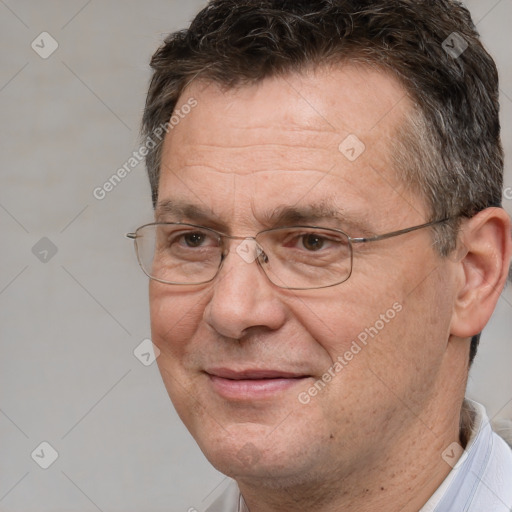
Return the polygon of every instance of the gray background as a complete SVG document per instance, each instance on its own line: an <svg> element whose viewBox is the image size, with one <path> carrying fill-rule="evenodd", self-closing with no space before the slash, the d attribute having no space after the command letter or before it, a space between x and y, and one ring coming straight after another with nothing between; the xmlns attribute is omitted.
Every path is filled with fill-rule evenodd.
<svg viewBox="0 0 512 512"><path fill-rule="evenodd" d="M0 216L1 234L0 301L1 356L0 375L0 511L24 511L188 511L192 506L201 512L226 482L223 476L210 467L179 420L168 399L155 364L145 367L132 351L149 335L147 280L136 264L131 243L122 235L152 218L149 190L142 163L100 202L92 195L138 148L138 128L149 77L148 59L167 33L184 27L205 1L136 0L0 0L1 67L0 72L0 129L1 159ZM511 326L512 292L508 287L485 334L469 383L469 395L485 404L490 414L512 418ZM475 0L467 1L486 43L501 69L503 138L507 154L507 187L512 187L512 65L510 60L512 0ZM48 59L42 59L30 46L43 31L50 33L60 46ZM30 454L45 440L60 454L46 471L36 464ZM505 208L512 212L512 188ZM50 47L47 38L41 51Z"/></svg>

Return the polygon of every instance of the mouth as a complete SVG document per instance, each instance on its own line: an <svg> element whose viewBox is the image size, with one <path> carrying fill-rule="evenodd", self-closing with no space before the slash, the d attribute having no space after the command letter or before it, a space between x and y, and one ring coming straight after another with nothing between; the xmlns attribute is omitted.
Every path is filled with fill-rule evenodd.
<svg viewBox="0 0 512 512"><path fill-rule="evenodd" d="M239 371L225 368L214 368L206 371L209 380L214 391L225 399L240 401L248 401L272 397L289 389L299 384L311 376L309 375L270 369L247 369Z"/></svg>

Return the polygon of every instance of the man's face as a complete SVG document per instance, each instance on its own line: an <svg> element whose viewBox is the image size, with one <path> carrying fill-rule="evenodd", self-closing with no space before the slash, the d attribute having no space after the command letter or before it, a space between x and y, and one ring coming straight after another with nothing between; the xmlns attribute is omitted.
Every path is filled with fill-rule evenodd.
<svg viewBox="0 0 512 512"><path fill-rule="evenodd" d="M271 478L276 482L336 479L339 474L382 463L388 450L395 450L413 424L423 421L440 388L439 371L449 336L453 292L449 262L442 262L432 246L432 233L427 229L379 242L354 245L353 275L344 283L330 288L305 291L285 290L272 285L256 262L247 263L236 251L241 240L232 240L223 267L213 283L197 286L176 286L150 282L152 337L161 352L158 363L167 389L178 413L208 458L219 470L238 479ZM157 221L186 222L207 226L242 238L274 226L270 218L292 208L300 222L282 218L284 225L308 225L342 229L354 238L402 229L429 221L425 203L396 178L391 143L398 127L412 107L408 97L396 81L380 71L347 65L300 76L292 75L224 92L214 84L194 83L184 93L177 108L193 96L199 104L168 135L164 146L158 202L176 207L157 209ZM326 210L323 219L309 215L319 209Z"/></svg>

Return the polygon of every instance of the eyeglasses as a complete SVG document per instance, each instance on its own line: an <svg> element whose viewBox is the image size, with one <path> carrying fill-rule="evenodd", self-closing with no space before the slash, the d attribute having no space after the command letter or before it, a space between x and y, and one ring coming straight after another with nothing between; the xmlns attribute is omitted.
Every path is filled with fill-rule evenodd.
<svg viewBox="0 0 512 512"><path fill-rule="evenodd" d="M373 242L387 239L446 222L451 219L447 218L392 232L367 238L353 238L341 230L312 226L299 226L272 228L260 232L253 237L243 237L227 235L206 227L183 223L151 223L138 228L135 232L126 235L128 239L133 239L139 265L149 278L162 283L174 285L199 285L214 281L229 253L228 240L244 240L235 248L238 255L249 264L256 261L269 280L278 287L291 290L305 290L331 287L345 282L351 275L353 267L353 244Z"/></svg>

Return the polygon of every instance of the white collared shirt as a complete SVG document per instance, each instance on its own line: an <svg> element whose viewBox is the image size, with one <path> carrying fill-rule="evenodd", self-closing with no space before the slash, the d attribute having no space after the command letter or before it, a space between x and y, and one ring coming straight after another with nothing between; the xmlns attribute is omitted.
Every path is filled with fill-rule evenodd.
<svg viewBox="0 0 512 512"><path fill-rule="evenodd" d="M468 442L465 450L455 466L441 485L419 512L512 512L512 449L492 430L484 407L477 403L467 400L466 403L476 412ZM250 512L244 502L236 483L232 482L219 498L205 512Z"/></svg>

